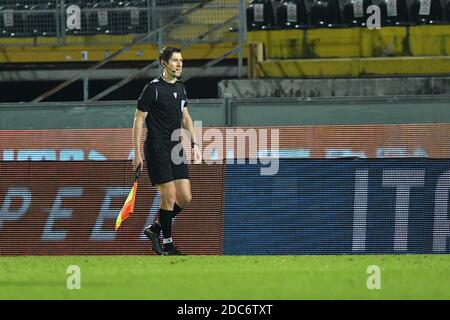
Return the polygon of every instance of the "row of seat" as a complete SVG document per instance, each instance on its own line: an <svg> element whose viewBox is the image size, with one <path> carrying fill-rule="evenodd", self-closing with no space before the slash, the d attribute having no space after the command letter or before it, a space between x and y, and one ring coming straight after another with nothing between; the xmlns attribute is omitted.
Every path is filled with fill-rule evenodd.
<svg viewBox="0 0 450 320"><path fill-rule="evenodd" d="M147 0L134 0L126 2L112 0L102 2L83 1L76 2L81 9L81 22L82 28L79 30L72 30L66 29L66 33L71 34L89 35L94 34L119 34L142 33L147 32L148 28L148 21ZM55 1L51 2L33 4L29 0L26 4L22 3L8 4L0 6L0 37L7 37L56 36L59 16L59 11L56 7ZM65 9L71 4L66 4Z"/></svg>
<svg viewBox="0 0 450 320"><path fill-rule="evenodd" d="M5 37L42 35L46 36L49 35L56 36L57 20L57 14L54 2L44 3L40 3L26 4L18 2L14 4L9 4L7 3L0 6L0 36Z"/></svg>
<svg viewBox="0 0 450 320"><path fill-rule="evenodd" d="M61 0L0 0L0 6L6 6L13 7L16 9L24 9L29 8L35 5L46 5L49 7L59 7ZM75 4L82 8L92 8L94 5L99 4L108 6L110 8L119 8L124 7L129 0L64 0L65 4ZM164 6L177 6L192 3L198 3L203 0L151 0L151 4L159 7ZM148 5L148 0L134 0L140 3L144 6Z"/></svg>
<svg viewBox="0 0 450 320"><path fill-rule="evenodd" d="M276 11L270 0L252 0L247 8L247 25L249 30L258 30L284 28L339 27L343 27L366 26L367 19L372 15L367 13L367 8L372 5L372 0L348 0L341 8L337 0L314 0L308 12L306 9L305 0L285 0L279 5ZM412 4L408 7L405 0L382 0L379 5L381 16L381 25L385 26L406 25L431 24L441 24L450 23L450 0L447 0L446 4L443 9L439 0L413 0Z"/></svg>
<svg viewBox="0 0 450 320"><path fill-rule="evenodd" d="M65 4L75 4L79 6L84 8L91 7L95 4L101 3L104 4L108 4L112 7L119 7L124 5L128 1L124 0L64 0ZM0 6L7 5L17 5L21 7L27 6L31 6L39 4L46 4L50 5L54 7L60 4L62 0L0 0ZM196 3L201 0L152 0L151 2L159 6L162 5L175 5L187 3ZM138 0L142 2L147 3L147 0Z"/></svg>
<svg viewBox="0 0 450 320"><path fill-rule="evenodd" d="M247 21L249 30L256 30L276 28L344 27L353 26L365 26L368 17L367 8L372 4L372 0L349 0L340 8L338 0L313 0L310 10L306 10L305 0L283 0L275 11L271 0L252 0L247 9ZM149 27L147 0L133 0L129 1L115 0L94 1L90 0L76 1L81 8L81 30L66 30L66 34L83 35L106 34L121 34L144 33L148 31ZM0 0L0 37L56 36L59 16L58 1L30 0L21 2L4 0ZM409 8L405 0L381 0L381 25L404 25L450 23L450 0L446 0L446 5L442 7L439 0L414 0ZM173 0L169 2L175 4Z"/></svg>
<svg viewBox="0 0 450 320"><path fill-rule="evenodd" d="M65 28L66 34L70 35L123 34L144 33L149 31L149 9L147 0L105 0L101 1L85 0L70 1L66 0L64 10L73 3L81 8L81 30ZM64 23L60 17L60 1L36 0L27 0L19 2L15 0L0 0L0 37L18 37L57 36L58 23ZM196 3L200 0L157 0L156 2L152 1L152 5L155 5L159 8L169 5L173 7L191 2ZM160 11L155 15L154 20L163 18L168 19L175 17L179 14L175 10L167 11L162 16ZM174 16L165 16L172 11Z"/></svg>
<svg viewBox="0 0 450 320"><path fill-rule="evenodd" d="M136 0L125 3L119 1L114 8L110 3L88 3L86 7L81 8L81 24L82 28L79 30L65 30L69 34L80 35L103 34L120 34L143 33L147 32L148 28L148 19L147 0Z"/></svg>

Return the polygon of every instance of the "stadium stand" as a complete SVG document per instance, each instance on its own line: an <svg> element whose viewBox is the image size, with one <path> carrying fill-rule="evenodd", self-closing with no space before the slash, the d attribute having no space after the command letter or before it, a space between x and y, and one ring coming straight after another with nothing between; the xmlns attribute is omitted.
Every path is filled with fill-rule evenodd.
<svg viewBox="0 0 450 320"><path fill-rule="evenodd" d="M122 34L123 33L145 33L148 29L148 18L146 12L146 3L142 1L132 1L125 3L124 7L127 11L118 13L116 19L119 22L113 25L123 25L123 28L119 28L118 33ZM125 22L122 24L118 23L121 21Z"/></svg>
<svg viewBox="0 0 450 320"><path fill-rule="evenodd" d="M25 22L26 26L26 35L34 37L41 36L48 36L52 37L56 36L57 27L56 24L57 15L52 2L47 2L49 3L31 5L29 13Z"/></svg>
<svg viewBox="0 0 450 320"><path fill-rule="evenodd" d="M442 12L441 5L439 0L415 0L412 4L410 8L411 16L411 21L416 24L434 24L443 22L442 17Z"/></svg>
<svg viewBox="0 0 450 320"><path fill-rule="evenodd" d="M303 29L308 27L307 14L304 4L303 0L291 0L289 1L285 1L279 6L277 14L278 20L278 26L285 29L295 28L299 28Z"/></svg>
<svg viewBox="0 0 450 320"><path fill-rule="evenodd" d="M254 77L261 78L361 77L366 76L431 75L446 75L450 73L450 64L449 60L450 46L448 39L450 32L445 10L449 5L438 0L351 0L347 1L325 0L303 0L306 16L303 20L307 22L302 25L306 32L294 30L292 26L282 22L285 17L285 10L274 10L279 30L256 28L249 22L248 42L252 51L257 49L259 45L263 45L258 58L249 60L256 65L248 67ZM366 9L373 4L379 5L381 13L380 29L369 30L365 25L369 15ZM255 52L249 52L250 57L255 57ZM274 3L274 9L278 6ZM284 4L278 7L283 8Z"/></svg>
<svg viewBox="0 0 450 320"><path fill-rule="evenodd" d="M338 4L336 0L315 0L312 5L310 15L311 13L311 19L313 26L318 27L327 27L331 28L339 25L341 21Z"/></svg>
<svg viewBox="0 0 450 320"><path fill-rule="evenodd" d="M247 9L247 24L249 30L264 30L273 27L274 23L274 14L272 6L270 0L254 0L256 1L251 1Z"/></svg>
<svg viewBox="0 0 450 320"><path fill-rule="evenodd" d="M343 22L348 26L362 26L362 27L366 26L366 22L369 16L367 12L367 8L372 4L372 0L357 1L351 0L346 3L343 8Z"/></svg>
<svg viewBox="0 0 450 320"><path fill-rule="evenodd" d="M450 0L448 0L446 3L445 7L445 11L444 12L445 18L448 23L450 23Z"/></svg>
<svg viewBox="0 0 450 320"><path fill-rule="evenodd" d="M247 33L242 56L248 58L248 74L253 78L307 78L366 77L416 75L448 75L450 71L449 59L450 47L450 0L436 0L253 0L246 2ZM61 14L71 2L66 1L64 10L50 1L14 1L2 0L0 4L0 43L3 49L0 59L0 63L18 64L23 63L73 63L101 61L110 54L124 48L141 35L179 17L201 1L155 1L156 7L149 8L147 1L137 0L80 1L82 30L62 29ZM221 25L237 13L237 0L207 1L212 7L206 6L183 18L144 43L135 45L133 50L126 51L114 61L144 62L156 59L156 51L162 42L180 46L198 38L198 43L184 49L188 60L212 61L234 49L239 40L239 34L235 24ZM367 8L372 5L379 5L381 12L381 29L369 30L365 25L368 17ZM224 58L230 61L236 60L237 55L233 53ZM83 59L82 51L89 51L89 59Z"/></svg>
<svg viewBox="0 0 450 320"><path fill-rule="evenodd" d="M1 37L18 37L25 36L24 29L24 20L22 15L18 11L24 9L20 3L12 4L5 3L5 5L0 6L0 23L1 31L0 33Z"/></svg>
<svg viewBox="0 0 450 320"><path fill-rule="evenodd" d="M397 1L389 0L384 0L379 4L381 11L381 24L384 26L401 26L410 24L409 19L407 7L405 0L395 0ZM389 6L389 11L388 9Z"/></svg>

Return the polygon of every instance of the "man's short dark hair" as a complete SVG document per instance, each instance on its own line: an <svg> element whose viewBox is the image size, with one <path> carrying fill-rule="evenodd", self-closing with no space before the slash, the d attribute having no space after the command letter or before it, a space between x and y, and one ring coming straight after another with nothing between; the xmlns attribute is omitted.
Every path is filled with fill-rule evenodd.
<svg viewBox="0 0 450 320"><path fill-rule="evenodd" d="M173 47L164 47L160 52L159 57L159 61L161 64L161 60L168 62L172 56L173 53L181 53L181 49Z"/></svg>

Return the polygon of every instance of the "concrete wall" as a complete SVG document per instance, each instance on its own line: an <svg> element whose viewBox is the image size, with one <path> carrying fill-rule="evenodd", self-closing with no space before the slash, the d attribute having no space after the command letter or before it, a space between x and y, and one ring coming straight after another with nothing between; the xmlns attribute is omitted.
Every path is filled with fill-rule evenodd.
<svg viewBox="0 0 450 320"><path fill-rule="evenodd" d="M357 97L370 96L377 97L386 96L419 95L450 94L450 77L409 77L407 78L374 78L352 79L277 79L237 80L223 80L218 84L219 90L219 97L229 94L234 98L288 97L349 97L353 96Z"/></svg>
<svg viewBox="0 0 450 320"><path fill-rule="evenodd" d="M190 101L189 108L191 116L194 120L202 120L202 127L219 126L292 126L330 124L365 124L450 123L450 94L441 96L389 98L265 98L257 99L218 99ZM131 128L133 124L133 118L135 110L135 101L124 101L120 102L78 103L7 104L0 104L0 130L55 129L71 128L75 129L92 128Z"/></svg>
<svg viewBox="0 0 450 320"><path fill-rule="evenodd" d="M85 103L81 102L59 103L50 102L34 103L0 103L0 130L55 129L111 128L131 128L133 125L134 113L136 109L136 101L106 101L108 102ZM189 106L190 114L195 119L203 119L203 126L221 126L225 125L225 121L223 100L217 99L204 99L202 100L189 100Z"/></svg>
<svg viewBox="0 0 450 320"><path fill-rule="evenodd" d="M242 99L234 101L231 108L231 125L236 126L250 126L254 125L265 126L293 126L335 124L333 125L382 124L433 123L450 123L450 95L445 99L427 99L423 100L414 98L397 100L389 99L375 99L371 100L366 98L342 99L285 99L281 98L275 99Z"/></svg>

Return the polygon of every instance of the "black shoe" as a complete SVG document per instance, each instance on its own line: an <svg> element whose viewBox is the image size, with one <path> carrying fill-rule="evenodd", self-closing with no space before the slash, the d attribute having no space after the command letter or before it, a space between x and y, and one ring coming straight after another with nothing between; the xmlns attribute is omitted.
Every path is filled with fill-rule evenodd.
<svg viewBox="0 0 450 320"><path fill-rule="evenodd" d="M177 256L185 256L174 246L172 246L172 247L166 250L165 248L163 252L162 251L162 255L167 256L172 256L170 255Z"/></svg>
<svg viewBox="0 0 450 320"><path fill-rule="evenodd" d="M150 226L149 226L144 229L144 233L151 242L153 251L159 255L163 254L162 249L160 243L159 236L155 233L151 231Z"/></svg>

